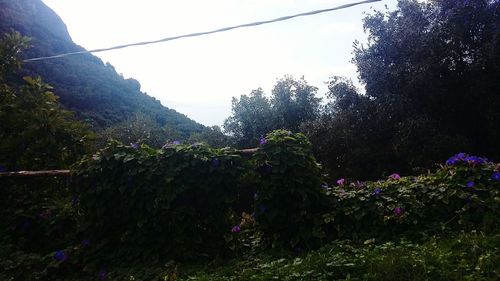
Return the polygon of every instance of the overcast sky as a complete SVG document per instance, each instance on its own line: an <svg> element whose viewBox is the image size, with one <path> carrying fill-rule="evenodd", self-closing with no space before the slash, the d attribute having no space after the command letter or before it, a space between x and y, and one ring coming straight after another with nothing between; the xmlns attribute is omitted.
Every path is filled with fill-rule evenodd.
<svg viewBox="0 0 500 281"><path fill-rule="evenodd" d="M287 74L299 79L302 75L310 84L320 88L321 95L326 91L325 82L333 75L347 76L356 79L356 67L350 63L354 40L367 41L362 29L363 12L368 12L373 8L383 11L385 4L392 10L396 4L397 0L385 0L372 4L367 4L343 10L256 27L235 30L223 33L95 54L105 62L110 62L123 77L137 79L142 85L142 91L160 100L165 106L172 108L205 125L220 125L231 113L231 97L249 93L260 86L268 95L277 80ZM42 0L63 19L74 42L88 49L100 48L139 41L152 40L188 33L208 30L313 10L329 8L360 0L142 0Z"/></svg>

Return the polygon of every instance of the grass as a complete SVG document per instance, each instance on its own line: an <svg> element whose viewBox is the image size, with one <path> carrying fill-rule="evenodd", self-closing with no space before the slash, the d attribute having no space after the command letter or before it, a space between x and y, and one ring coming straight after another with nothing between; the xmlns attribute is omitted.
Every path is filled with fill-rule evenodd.
<svg viewBox="0 0 500 281"><path fill-rule="evenodd" d="M406 241L390 242L380 244L370 243L358 245L348 241L338 241L325 246L318 250L296 256L291 255L278 257L268 254L262 254L258 256L238 259L229 261L226 265L219 265L215 262L200 267L191 265L180 266L177 274L177 280L196 280L200 281L217 280L225 281L234 280L346 280L451 280L498 280L500 273L500 235L484 235L480 233L467 233L444 239L434 238L419 244ZM164 280L174 280L174 275L164 277Z"/></svg>

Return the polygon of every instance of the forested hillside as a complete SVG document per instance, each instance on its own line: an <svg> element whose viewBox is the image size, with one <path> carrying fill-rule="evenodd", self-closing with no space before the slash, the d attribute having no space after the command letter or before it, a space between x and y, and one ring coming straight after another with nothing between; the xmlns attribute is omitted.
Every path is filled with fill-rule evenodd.
<svg viewBox="0 0 500 281"><path fill-rule="evenodd" d="M140 91L140 83L133 79L125 79L115 71L112 65L103 63L98 57L88 54L61 59L25 64L22 75L39 76L43 77L45 81L54 87L55 94L60 97L61 104L68 109L76 112L77 116L91 125L94 130L99 130L132 119L138 114L144 114L155 122L160 127L167 127L178 133L182 137L186 138L192 133L203 131L203 126L175 111L162 106L159 101ZM21 55L26 58L52 55L66 52L79 51L84 49L72 41L65 25L57 14L48 7L40 0L0 0L0 35L14 30L18 31L23 35L31 38L31 47Z"/></svg>

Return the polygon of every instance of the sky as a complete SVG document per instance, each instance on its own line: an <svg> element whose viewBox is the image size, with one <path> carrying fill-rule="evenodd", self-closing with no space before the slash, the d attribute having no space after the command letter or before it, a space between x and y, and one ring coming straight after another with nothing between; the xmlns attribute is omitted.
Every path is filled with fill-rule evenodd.
<svg viewBox="0 0 500 281"><path fill-rule="evenodd" d="M332 75L345 76L357 81L356 67L351 63L354 40L365 42L367 35L363 32L362 20L366 13L374 10L385 10L385 4L391 11L396 5L397 0L384 0L380 2L357 6L342 10L256 27L233 30L228 32L94 54L110 64L126 78L134 78L140 82L142 91L160 100L162 104L186 115L190 118L207 126L222 125L224 120L231 115L231 98L245 95L260 87L269 95L277 80L289 74L298 79L303 76L309 84L318 87L320 96L326 93L326 83ZM74 42L89 50L136 42L154 40L177 35L214 29L314 10L330 8L360 0L158 0L42 0L63 19Z"/></svg>

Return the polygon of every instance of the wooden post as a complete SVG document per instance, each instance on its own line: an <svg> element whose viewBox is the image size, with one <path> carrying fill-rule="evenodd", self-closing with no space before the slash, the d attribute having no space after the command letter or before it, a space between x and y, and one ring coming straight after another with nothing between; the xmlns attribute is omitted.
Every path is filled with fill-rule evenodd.
<svg viewBox="0 0 500 281"><path fill-rule="evenodd" d="M4 172L0 172L0 178L7 177L49 177L53 176L66 177L70 176L70 170L46 170L44 171L26 171Z"/></svg>
<svg viewBox="0 0 500 281"><path fill-rule="evenodd" d="M260 149L258 148L250 148L252 149L247 149L237 150L238 153L245 154L253 155L255 153Z"/></svg>

